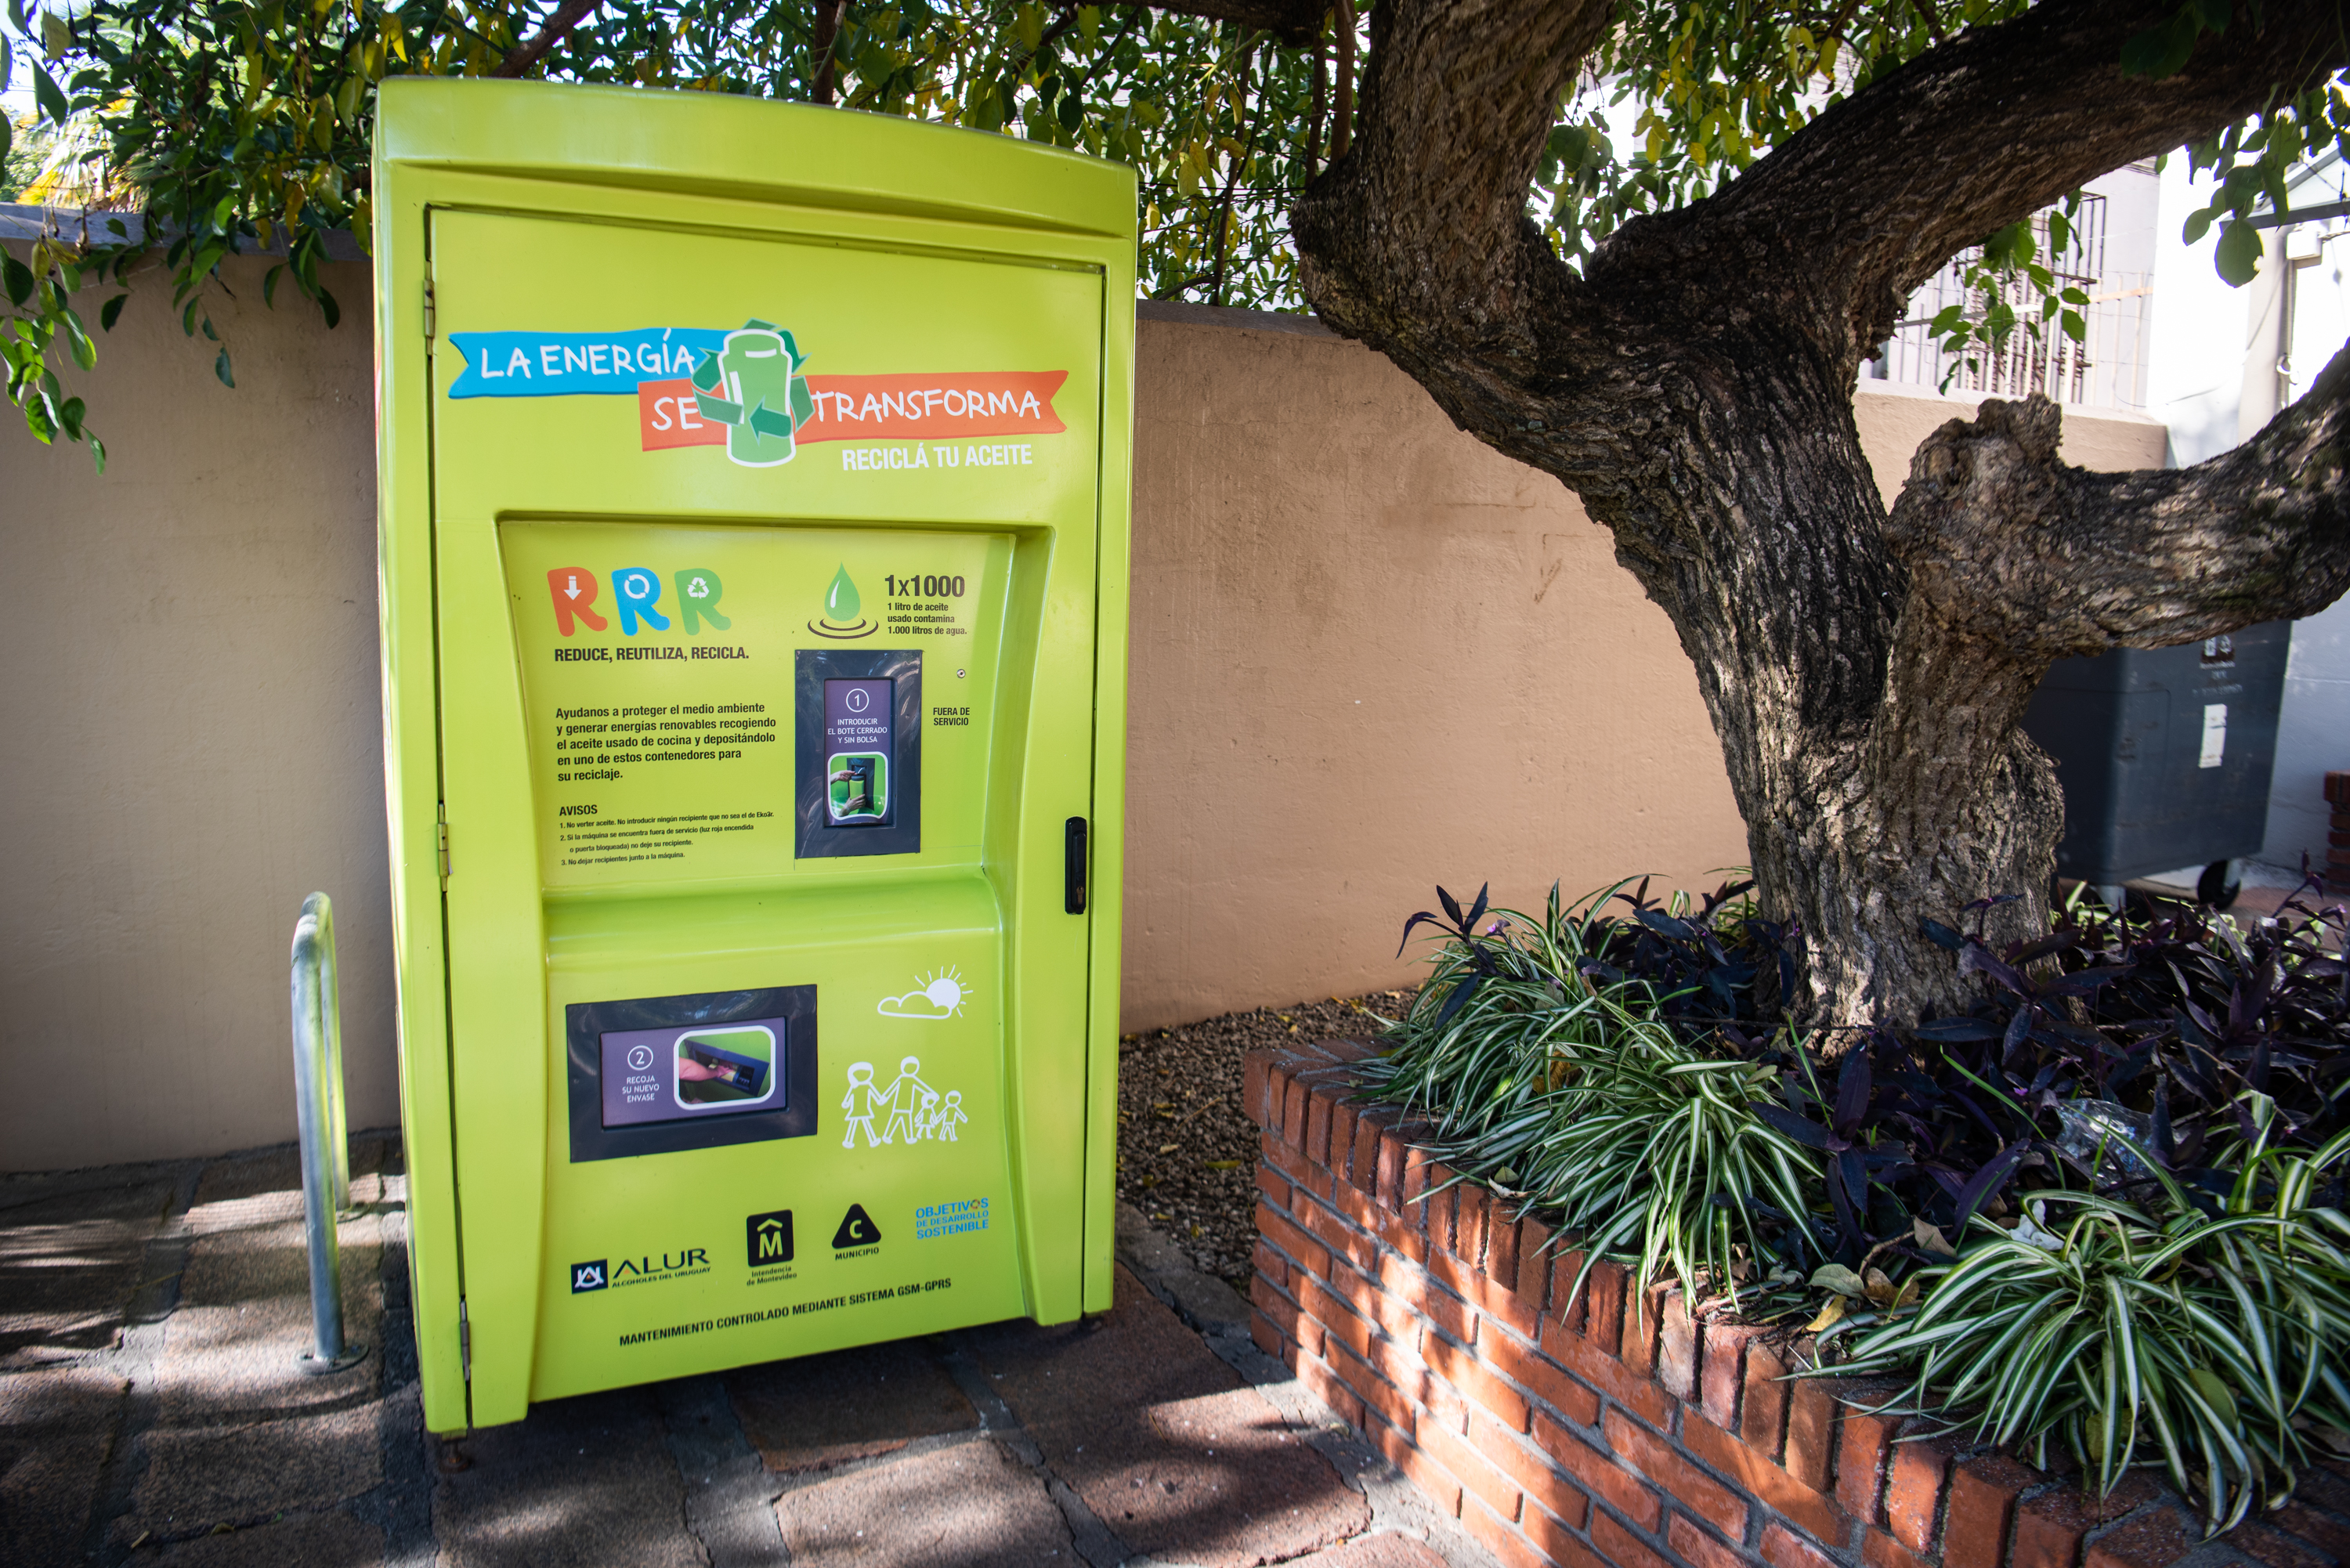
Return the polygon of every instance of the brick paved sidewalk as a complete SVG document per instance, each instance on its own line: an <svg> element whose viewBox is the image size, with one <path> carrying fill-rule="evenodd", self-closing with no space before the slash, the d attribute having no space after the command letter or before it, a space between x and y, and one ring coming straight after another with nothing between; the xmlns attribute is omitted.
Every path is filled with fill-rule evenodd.
<svg viewBox="0 0 2350 1568"><path fill-rule="evenodd" d="M203 1161L0 1178L0 1563L209 1565L629 1564L1071 1565L1310 1563L1321 1568L1486 1568L1492 1560L1248 1339L1243 1304L1129 1214L1122 1216L1117 1308L1104 1318L1050 1330L1015 1323L556 1402L451 1449L423 1435L406 1293L405 1221L395 1139L355 1137L352 1189L362 1214L342 1229L348 1333L372 1352L349 1372L314 1378L297 1369L309 1328L297 1171L290 1147Z"/></svg>

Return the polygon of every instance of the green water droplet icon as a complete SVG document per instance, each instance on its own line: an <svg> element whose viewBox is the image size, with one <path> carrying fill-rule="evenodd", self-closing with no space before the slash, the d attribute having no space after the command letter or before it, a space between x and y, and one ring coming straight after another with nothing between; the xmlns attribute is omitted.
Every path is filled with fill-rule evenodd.
<svg viewBox="0 0 2350 1568"><path fill-rule="evenodd" d="M860 616L861 600L857 587L847 573L844 564L838 568L826 597L826 618L834 624L845 626L855 623Z"/></svg>

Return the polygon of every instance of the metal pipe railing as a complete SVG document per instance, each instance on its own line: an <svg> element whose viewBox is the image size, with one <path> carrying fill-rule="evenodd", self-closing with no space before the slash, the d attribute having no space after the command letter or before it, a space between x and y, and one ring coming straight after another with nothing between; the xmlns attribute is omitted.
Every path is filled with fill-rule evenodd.
<svg viewBox="0 0 2350 1568"><path fill-rule="evenodd" d="M306 898L293 940L290 983L296 1082L314 1345L303 1360L306 1370L324 1373L349 1366L365 1355L365 1347L346 1345L341 1304L338 1215L349 1210L349 1183L332 905L327 894L315 892Z"/></svg>

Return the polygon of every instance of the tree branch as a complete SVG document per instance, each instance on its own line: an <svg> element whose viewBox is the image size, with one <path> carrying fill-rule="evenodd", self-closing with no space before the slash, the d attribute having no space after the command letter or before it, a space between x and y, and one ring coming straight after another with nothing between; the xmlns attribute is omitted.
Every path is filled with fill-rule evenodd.
<svg viewBox="0 0 2350 1568"><path fill-rule="evenodd" d="M564 0L537 33L510 51L490 73L494 78L519 78L538 64L546 53L588 16L600 7L601 0Z"/></svg>
<svg viewBox="0 0 2350 1568"><path fill-rule="evenodd" d="M2189 469L2102 473L2069 467L2056 454L2060 414L2047 400L1984 403L1975 422L1950 421L1921 445L1887 525L1887 543L1911 567L1912 610L1967 623L2022 661L2039 666L2116 646L2161 647L2206 639L2267 620L2314 614L2350 590L2350 348L2344 348L2301 400L2237 449Z"/></svg>
<svg viewBox="0 0 2350 1568"><path fill-rule="evenodd" d="M2124 76L2118 63L2126 41L2174 14L2172 0L2053 0L2008 23L1974 29L1908 63L1822 115L1712 198L1674 213L1630 222L1595 257L1588 276L1687 270L1685 258L1741 252L1743 271L1803 284L1821 312L1807 327L1846 374L1889 331L1907 296L1963 247L2047 204L2092 178L2210 132L2349 63L2350 50L2335 0L2279 0L2262 8L2262 27L2242 15L2224 35L2204 35L2182 72L2159 81Z"/></svg>
<svg viewBox="0 0 2350 1568"><path fill-rule="evenodd" d="M1321 32L1324 8L1319 0L1147 0L1132 8L1154 10L1235 24L1249 29L1272 33L1286 47L1302 47L1311 44Z"/></svg>

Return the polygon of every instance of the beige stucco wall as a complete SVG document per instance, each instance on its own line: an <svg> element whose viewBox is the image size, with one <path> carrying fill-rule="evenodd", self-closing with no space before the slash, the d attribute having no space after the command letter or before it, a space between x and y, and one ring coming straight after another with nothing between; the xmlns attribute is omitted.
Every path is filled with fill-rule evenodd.
<svg viewBox="0 0 2350 1568"><path fill-rule="evenodd" d="M1124 1013L1128 1029L1391 983L1411 972L1391 957L1403 916L1431 902L1433 883L1531 901L1559 877L1571 894L1631 871L1690 884L1745 856L1718 753L1677 642L1566 492L1462 436L1387 361L1316 329L1272 331L1244 314L1147 310L1140 328ZM138 289L84 389L114 458L101 479L80 449L45 450L0 429L0 576L12 586L5 655L0 1009L0 1168L40 1168L212 1152L292 1137L286 950L302 895L321 887L338 898L351 1122L396 1121L376 638L366 272L355 264L328 269L347 325L327 333L306 309L259 306L258 265L234 262L212 313L235 350L239 390L223 389L151 282ZM1950 404L1867 395L1862 426L1888 483ZM2101 421L2068 427L2068 451L2158 463L2160 428Z"/></svg>
<svg viewBox="0 0 2350 1568"><path fill-rule="evenodd" d="M208 311L234 352L236 391L213 379L210 346L183 337L164 283L151 275L136 287L92 374L77 379L110 454L103 478L80 446L37 447L0 405L0 580L11 585L1 626L0 798L0 1168L46 1168L218 1151L293 1137L287 950L303 896L322 888L336 898L349 1115L355 1127L397 1121L377 643L368 273L355 263L323 269L348 317L331 333L299 301L263 307L257 261L233 262Z"/></svg>
<svg viewBox="0 0 2350 1568"><path fill-rule="evenodd" d="M1612 542L1562 485L1462 434L1385 358L1315 328L1218 311L1146 307L1139 331L1123 1010L1128 1029L1402 983L1416 972L1395 950L1403 921L1442 885L1464 899L1490 879L1495 901L1536 910L1555 878L1570 898L1628 876L1655 873L1663 886L1706 888L1749 857L1717 742L1670 623L1613 558ZM1918 441L1972 403L1865 385L1856 402L1861 438L1889 503ZM2152 421L2074 415L2066 421L2064 455L2088 467L2159 466L2165 431Z"/></svg>

